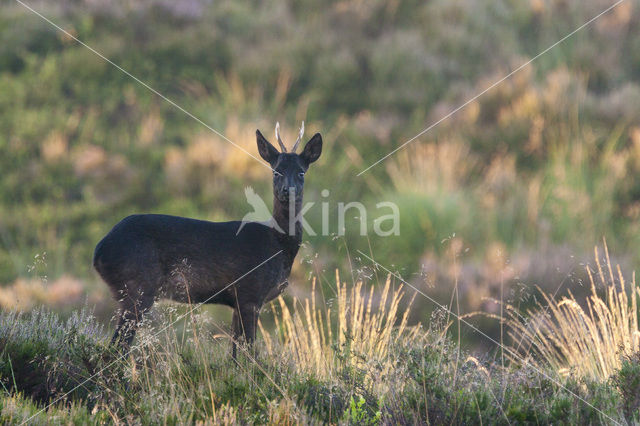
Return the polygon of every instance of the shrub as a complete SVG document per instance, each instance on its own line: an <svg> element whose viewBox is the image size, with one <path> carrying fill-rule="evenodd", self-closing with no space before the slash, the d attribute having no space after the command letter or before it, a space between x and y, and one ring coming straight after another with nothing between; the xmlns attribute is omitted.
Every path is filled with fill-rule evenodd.
<svg viewBox="0 0 640 426"><path fill-rule="evenodd" d="M64 397L85 399L97 390L96 379L83 384L85 379L98 371L108 353L102 328L88 309L73 313L66 321L61 320L57 314L41 309L37 309L27 314L21 314L14 312L0 314L0 380L4 388L12 392L20 392L40 402L47 402L61 395L72 393ZM94 402L97 395L93 394Z"/></svg>
<svg viewBox="0 0 640 426"><path fill-rule="evenodd" d="M612 381L622 396L623 410L626 418L629 423L637 422L640 417L640 352L637 352L632 355L624 357L620 368L612 377Z"/></svg>

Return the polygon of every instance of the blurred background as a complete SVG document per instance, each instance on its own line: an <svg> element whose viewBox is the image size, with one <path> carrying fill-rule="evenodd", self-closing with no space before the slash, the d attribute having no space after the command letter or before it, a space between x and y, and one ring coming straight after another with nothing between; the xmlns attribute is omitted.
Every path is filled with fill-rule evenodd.
<svg viewBox="0 0 640 426"><path fill-rule="evenodd" d="M323 155L306 176L305 199L317 203L306 216L313 229L321 229L321 202L329 203L331 235L307 236L294 268L287 297L305 295L315 275L329 299L335 286L335 269L340 268L342 279L384 282L386 271L372 269L360 249L440 302L458 301L460 313L500 309L489 297L524 305L535 296L536 286L556 294L582 293L586 263L593 260L593 247L606 237L611 255L629 271L640 261L640 40L638 3L627 0L403 149L358 177L359 172L611 5L605 0L264 1L156 0L81 0L73 1L28 1L30 6L257 157L255 129L272 138L275 121L280 121L285 142L293 143L301 120L306 121L306 138L321 131L324 141ZM43 304L64 314L88 304L107 323L116 305L90 264L96 243L124 216L147 211L220 221L241 219L250 210L243 189L250 185L271 204L271 172L266 168L15 1L0 1L0 307L27 311ZM378 237L371 231L380 201L392 201L400 207L400 236ZM360 236L359 218L347 216L345 235L338 233L337 202L361 201L368 209L369 236ZM435 306L420 295L414 302L413 321L427 323ZM498 322L479 317L473 319L492 336L499 332ZM478 345L480 337L465 329L463 339L469 345ZM220 319L229 321L230 312L218 307Z"/></svg>

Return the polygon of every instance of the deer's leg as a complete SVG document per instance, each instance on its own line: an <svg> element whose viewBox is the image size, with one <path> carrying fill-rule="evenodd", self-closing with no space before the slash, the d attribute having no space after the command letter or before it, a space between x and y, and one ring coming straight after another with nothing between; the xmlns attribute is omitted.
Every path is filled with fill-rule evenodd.
<svg viewBox="0 0 640 426"><path fill-rule="evenodd" d="M131 295L126 295L121 302L121 310L116 330L112 338L111 342L117 344L125 349L129 348L133 340L145 313L150 309L154 302L154 293L144 294L137 293L136 297L131 297Z"/></svg>
<svg viewBox="0 0 640 426"><path fill-rule="evenodd" d="M255 341L259 311L259 307L253 304L238 306L234 311L232 323L233 323L234 334L233 353L234 359L236 354L236 343L241 336L243 336L245 341L249 344L251 344Z"/></svg>
<svg viewBox="0 0 640 426"><path fill-rule="evenodd" d="M117 326L114 334L110 343L123 347L122 348L128 349L136 334L138 323L139 322L136 315L128 309L123 308L121 311Z"/></svg>
<svg viewBox="0 0 640 426"><path fill-rule="evenodd" d="M236 359L237 351L237 344L238 340L242 334L242 326L241 328L239 313L236 307L233 312L232 321L233 334L232 345L232 355L233 359Z"/></svg>
<svg viewBox="0 0 640 426"><path fill-rule="evenodd" d="M243 306L240 310L240 318L242 322L244 335L245 339L248 344L252 344L255 340L256 334L259 309L256 305L249 305Z"/></svg>

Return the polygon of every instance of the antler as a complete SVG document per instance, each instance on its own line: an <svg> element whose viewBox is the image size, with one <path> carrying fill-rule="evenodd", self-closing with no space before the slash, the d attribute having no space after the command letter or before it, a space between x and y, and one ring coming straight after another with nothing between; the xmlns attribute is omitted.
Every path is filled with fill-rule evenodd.
<svg viewBox="0 0 640 426"><path fill-rule="evenodd" d="M298 137L292 149L292 152L295 153L298 146L301 140L304 133L304 121L302 121L302 122Z"/></svg>
<svg viewBox="0 0 640 426"><path fill-rule="evenodd" d="M276 138L281 148L281 151L285 153L287 152L286 148L280 136L280 127L279 122L276 123L275 132Z"/></svg>

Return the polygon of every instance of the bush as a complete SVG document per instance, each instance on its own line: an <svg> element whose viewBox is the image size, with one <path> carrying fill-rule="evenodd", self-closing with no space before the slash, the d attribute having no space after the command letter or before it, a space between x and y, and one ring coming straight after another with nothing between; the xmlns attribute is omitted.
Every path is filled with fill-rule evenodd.
<svg viewBox="0 0 640 426"><path fill-rule="evenodd" d="M626 420L631 424L640 420L640 352L624 357L620 368L612 377L612 381L622 396L623 408Z"/></svg>
<svg viewBox="0 0 640 426"><path fill-rule="evenodd" d="M100 357L107 353L102 328L88 310L73 313L68 320L63 321L54 313L41 309L37 309L27 314L20 314L13 312L0 314L0 381L5 389L11 392L18 392L39 402L46 403L58 397L87 399L91 393L97 390L95 379L84 383L85 379L93 375L101 365Z"/></svg>

